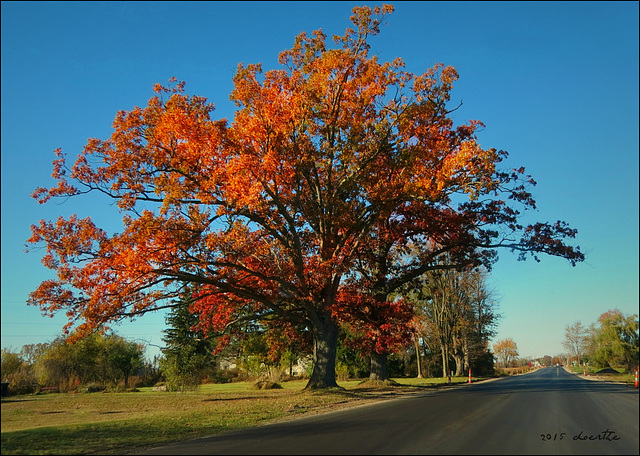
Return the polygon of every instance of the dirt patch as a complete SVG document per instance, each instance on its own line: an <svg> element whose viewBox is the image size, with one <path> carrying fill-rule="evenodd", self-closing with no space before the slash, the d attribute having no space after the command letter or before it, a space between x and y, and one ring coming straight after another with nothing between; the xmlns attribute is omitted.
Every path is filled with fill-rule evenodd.
<svg viewBox="0 0 640 456"><path fill-rule="evenodd" d="M595 373L596 375L607 374L619 374L619 372L618 371L611 368L607 368L599 370Z"/></svg>
<svg viewBox="0 0 640 456"><path fill-rule="evenodd" d="M362 382L355 387L356 390L362 390L367 389L369 390L393 388L400 386L398 383L390 379L386 379L388 380L380 381L370 380L366 380Z"/></svg>

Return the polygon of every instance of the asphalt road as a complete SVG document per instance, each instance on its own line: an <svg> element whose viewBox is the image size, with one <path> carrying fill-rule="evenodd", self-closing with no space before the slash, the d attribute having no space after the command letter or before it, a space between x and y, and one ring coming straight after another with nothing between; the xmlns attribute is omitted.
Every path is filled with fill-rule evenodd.
<svg viewBox="0 0 640 456"><path fill-rule="evenodd" d="M620 455L639 454L639 397L637 389L622 385L588 380L567 372L563 368L551 367L524 375L462 386L430 393L417 397L398 399L310 417L238 431L153 449L143 453L161 455L212 454L337 454L456 454L460 455L483 454L616 454Z"/></svg>

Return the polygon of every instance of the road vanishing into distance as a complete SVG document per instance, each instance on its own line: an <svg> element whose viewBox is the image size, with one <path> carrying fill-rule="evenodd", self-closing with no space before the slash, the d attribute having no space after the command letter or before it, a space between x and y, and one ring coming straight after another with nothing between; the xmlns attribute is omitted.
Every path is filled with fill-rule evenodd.
<svg viewBox="0 0 640 456"><path fill-rule="evenodd" d="M262 454L322 455L409 454L454 454L461 455L484 454L498 455L541 454L607 454L628 455L639 454L639 389L619 384L588 380L557 367L547 367L528 374L429 392L418 396L389 400L339 411L236 431L148 450L145 454L167 455Z"/></svg>

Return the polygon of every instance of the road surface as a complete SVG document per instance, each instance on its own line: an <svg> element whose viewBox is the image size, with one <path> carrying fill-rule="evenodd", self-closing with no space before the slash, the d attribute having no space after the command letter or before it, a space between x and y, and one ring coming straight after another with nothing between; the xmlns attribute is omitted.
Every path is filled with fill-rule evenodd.
<svg viewBox="0 0 640 456"><path fill-rule="evenodd" d="M418 397L403 398L244 430L152 449L142 454L170 455L201 454L321 454L325 455L400 454L456 454L460 455L483 454L616 454L620 455L639 454L639 397L637 389L623 385L587 380L555 366L523 375L431 392Z"/></svg>

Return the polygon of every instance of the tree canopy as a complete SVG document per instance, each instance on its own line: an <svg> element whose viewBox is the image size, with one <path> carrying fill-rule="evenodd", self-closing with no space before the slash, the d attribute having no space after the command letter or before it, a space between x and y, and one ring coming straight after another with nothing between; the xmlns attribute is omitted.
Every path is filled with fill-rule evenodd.
<svg viewBox="0 0 640 456"><path fill-rule="evenodd" d="M590 357L596 364L604 366L624 366L628 372L638 367L639 357L639 326L637 314L624 315L619 309L612 309L602 314L598 319L598 325L593 325L589 339Z"/></svg>
<svg viewBox="0 0 640 456"><path fill-rule="evenodd" d="M314 336L314 366L309 388L335 387L336 305L349 305L354 316L363 299L337 300L344 280L360 280L356 262L363 259L368 245L389 246L387 291L442 264L443 254L457 267L492 265L497 247L518 251L521 257L543 253L565 258L572 264L584 260L579 248L564 243L577 233L564 222L520 225L520 210L536 206L528 188L536 183L521 169L499 170L507 152L480 146L475 133L484 125L476 120L454 126L449 105L453 83L459 78L455 68L438 63L420 75L405 71L402 59L380 63L367 42L394 7L385 4L382 8L357 7L353 9L352 26L330 46L322 30L298 35L292 48L279 54L280 68L264 72L260 64L238 65L230 98L238 106L233 120L213 119L214 106L203 97L185 94L185 84L174 79L167 87L157 84L148 105L117 113L109 140L91 139L72 165L58 148L53 171L57 186L37 189L32 195L40 202L98 191L114 201L122 214L123 232L109 234L89 219L72 216L34 225L29 243L46 245L43 263L57 273L57 277L43 282L28 300L48 314L65 310L78 338L108 322L170 306L187 285L199 287L192 298L191 311L200 316L201 329L219 335L237 322L260 318L279 320Z"/></svg>

